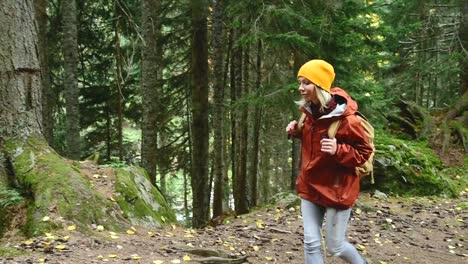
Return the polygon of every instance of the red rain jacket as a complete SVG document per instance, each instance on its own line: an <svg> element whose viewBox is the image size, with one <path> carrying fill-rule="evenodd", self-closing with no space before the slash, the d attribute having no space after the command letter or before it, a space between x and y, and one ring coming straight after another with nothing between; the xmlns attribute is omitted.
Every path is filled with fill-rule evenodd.
<svg viewBox="0 0 468 264"><path fill-rule="evenodd" d="M296 186L299 196L302 198L323 206L341 209L347 209L354 205L359 193L360 187L360 179L356 168L367 161L373 150L367 139L363 128L355 114L358 109L358 105L343 89L335 87L331 90L331 94L339 98L338 102L345 100L346 104L337 104L337 107L329 114L323 116L315 120L311 113L304 107L301 109L306 115L301 135L295 135L302 140L301 170L296 182ZM333 155L321 152L320 140L327 135L330 124L336 119L342 119L335 137L337 140L337 152Z"/></svg>

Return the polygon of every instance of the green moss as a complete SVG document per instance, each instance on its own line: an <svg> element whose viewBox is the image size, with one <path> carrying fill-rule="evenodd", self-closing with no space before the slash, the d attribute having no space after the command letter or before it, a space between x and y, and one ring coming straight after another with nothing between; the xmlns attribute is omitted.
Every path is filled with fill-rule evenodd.
<svg viewBox="0 0 468 264"><path fill-rule="evenodd" d="M429 146L427 141L405 140L395 138L381 131L377 131L376 136L376 153L374 165L375 167L376 188L382 191L399 195L430 195L428 196L436 195L453 197L458 195L453 179L447 177L441 172L444 168L443 164L438 157Z"/></svg>
<svg viewBox="0 0 468 264"><path fill-rule="evenodd" d="M22 251L15 248L9 247L0 247L0 257L6 258L10 257L14 257L22 255L24 255L29 254L25 251Z"/></svg>
<svg viewBox="0 0 468 264"><path fill-rule="evenodd" d="M89 226L94 223L123 228L121 223L105 210L113 207L112 203L91 189L88 182L78 173L79 169L69 164L47 145L44 140L32 137L25 141L20 140L7 142L7 151L13 159L13 165L17 179L29 203L27 218L27 223L23 228L25 234L34 236L61 226L60 217L73 221L82 226ZM45 216L49 217L50 221L42 221Z"/></svg>
<svg viewBox="0 0 468 264"><path fill-rule="evenodd" d="M174 212L169 207L160 192L150 183L148 175L141 168L133 167L129 167L125 168L120 168L116 169L116 191L120 194L117 198L117 202L123 211L125 216L132 221L133 224L146 226L149 227L161 227L162 224L176 222L176 218Z"/></svg>

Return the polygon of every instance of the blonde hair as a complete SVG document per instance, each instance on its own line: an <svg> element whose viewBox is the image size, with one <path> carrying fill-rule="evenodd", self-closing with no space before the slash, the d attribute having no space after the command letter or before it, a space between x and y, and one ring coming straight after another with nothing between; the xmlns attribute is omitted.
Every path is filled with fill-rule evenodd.
<svg viewBox="0 0 468 264"><path fill-rule="evenodd" d="M317 98L319 101L319 110L320 112L324 112L327 107L328 109L328 106L327 106L330 101L332 97L332 95L328 92L327 91L322 89L318 86L314 84L315 86L315 90L317 97ZM309 103L303 99L296 101L296 104L300 106L300 107L304 107Z"/></svg>

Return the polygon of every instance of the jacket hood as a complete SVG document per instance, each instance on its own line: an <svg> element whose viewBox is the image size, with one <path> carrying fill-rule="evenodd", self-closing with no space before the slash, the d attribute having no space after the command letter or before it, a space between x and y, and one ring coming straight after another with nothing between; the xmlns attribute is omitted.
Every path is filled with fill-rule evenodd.
<svg viewBox="0 0 468 264"><path fill-rule="evenodd" d="M337 102L337 107L338 109L342 108L342 112L341 115L343 116L354 115L358 110L358 106L357 102L352 99L351 96L342 89L338 87L335 87L331 89L330 93L335 97L335 101Z"/></svg>

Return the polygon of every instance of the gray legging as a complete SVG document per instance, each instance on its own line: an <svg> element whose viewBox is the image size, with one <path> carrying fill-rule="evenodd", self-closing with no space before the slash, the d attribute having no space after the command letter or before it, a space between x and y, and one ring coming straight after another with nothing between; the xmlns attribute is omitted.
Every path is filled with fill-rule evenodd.
<svg viewBox="0 0 468 264"><path fill-rule="evenodd" d="M324 217L326 214L326 225L325 229L326 235L326 241L327 251L334 256L337 256L349 263L354 264L359 264L366 263L355 248L346 240L345 235L347 223L350 217L351 209L342 210L331 208L325 208L317 205L309 201L302 199L301 205L304 229L304 248L305 264L323 264L323 258L321 250L321 230Z"/></svg>

